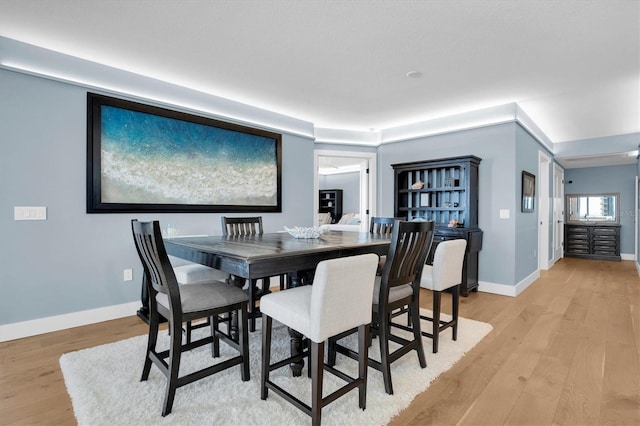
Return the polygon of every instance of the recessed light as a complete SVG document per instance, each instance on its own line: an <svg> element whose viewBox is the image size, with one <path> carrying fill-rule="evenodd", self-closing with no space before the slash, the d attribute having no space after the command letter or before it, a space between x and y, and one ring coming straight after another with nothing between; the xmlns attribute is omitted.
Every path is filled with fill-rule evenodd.
<svg viewBox="0 0 640 426"><path fill-rule="evenodd" d="M406 76L409 78L420 78L422 75L422 73L418 71L410 71L406 73Z"/></svg>

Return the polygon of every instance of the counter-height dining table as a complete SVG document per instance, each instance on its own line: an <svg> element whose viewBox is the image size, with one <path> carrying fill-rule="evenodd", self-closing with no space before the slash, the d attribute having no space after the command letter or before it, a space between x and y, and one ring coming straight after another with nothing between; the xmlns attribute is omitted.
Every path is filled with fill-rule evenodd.
<svg viewBox="0 0 640 426"><path fill-rule="evenodd" d="M328 231L315 238L295 238L285 232L269 233L247 236L191 236L167 238L163 241L169 255L222 270L231 275L231 282L240 285L246 280L288 274L290 287L305 284L305 280L309 280L307 272L315 270L316 265L323 260L368 253L375 253L379 255L387 255L391 237L364 232ZM298 335L292 332L291 353L299 353L301 343ZM300 375L301 366L292 366L293 374ZM146 301L142 297L143 309Z"/></svg>

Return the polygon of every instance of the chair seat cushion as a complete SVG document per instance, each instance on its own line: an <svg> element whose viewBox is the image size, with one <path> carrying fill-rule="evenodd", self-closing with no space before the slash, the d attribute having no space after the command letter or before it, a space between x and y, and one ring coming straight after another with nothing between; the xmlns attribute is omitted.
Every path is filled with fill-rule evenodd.
<svg viewBox="0 0 640 426"><path fill-rule="evenodd" d="M190 263L182 265L173 268L177 280L179 284L191 284L202 283L210 281L224 281L228 276L228 274L220 270L212 268L207 266L194 263Z"/></svg>
<svg viewBox="0 0 640 426"><path fill-rule="evenodd" d="M311 327L311 304L312 286L302 286L282 291L269 294L262 297L260 301L260 309L262 313L287 326L294 329L309 338Z"/></svg>
<svg viewBox="0 0 640 426"><path fill-rule="evenodd" d="M412 286L409 283L404 285L396 286L391 288L389 294L389 303L394 302L401 299L411 296L413 292ZM379 298L381 279L380 275L376 277L373 295L373 304L375 305L379 304Z"/></svg>
<svg viewBox="0 0 640 426"><path fill-rule="evenodd" d="M427 289L432 290L434 289L433 282L433 266L431 265L425 265L423 271L421 278L420 285L421 287Z"/></svg>
<svg viewBox="0 0 640 426"><path fill-rule="evenodd" d="M234 286L221 281L184 285L180 285L180 294L182 307L182 311L186 313L195 312L218 308L234 304L248 301L248 296L246 292ZM169 309L169 302L168 295L159 292L156 297L156 301L167 309Z"/></svg>

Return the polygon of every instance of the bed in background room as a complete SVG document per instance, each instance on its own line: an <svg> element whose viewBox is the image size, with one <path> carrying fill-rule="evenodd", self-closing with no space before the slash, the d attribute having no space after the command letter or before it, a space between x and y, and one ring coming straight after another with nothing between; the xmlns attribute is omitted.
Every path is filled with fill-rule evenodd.
<svg viewBox="0 0 640 426"><path fill-rule="evenodd" d="M321 230L325 231L330 230L343 231L356 232L360 232L361 226L360 215L357 213L349 213L343 214L339 221L334 224L330 223L331 221L331 217L329 213L322 213L318 215L318 225Z"/></svg>

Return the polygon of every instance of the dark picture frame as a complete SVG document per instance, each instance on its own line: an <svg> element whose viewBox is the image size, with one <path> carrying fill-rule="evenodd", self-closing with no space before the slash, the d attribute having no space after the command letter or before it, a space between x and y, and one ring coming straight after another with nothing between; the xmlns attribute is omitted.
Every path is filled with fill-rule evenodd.
<svg viewBox="0 0 640 426"><path fill-rule="evenodd" d="M87 213L170 212L282 212L282 135L280 134L164 108L87 92Z"/></svg>
<svg viewBox="0 0 640 426"><path fill-rule="evenodd" d="M521 211L525 213L531 213L535 211L535 182L536 178L535 175L526 171L522 171L522 198Z"/></svg>

